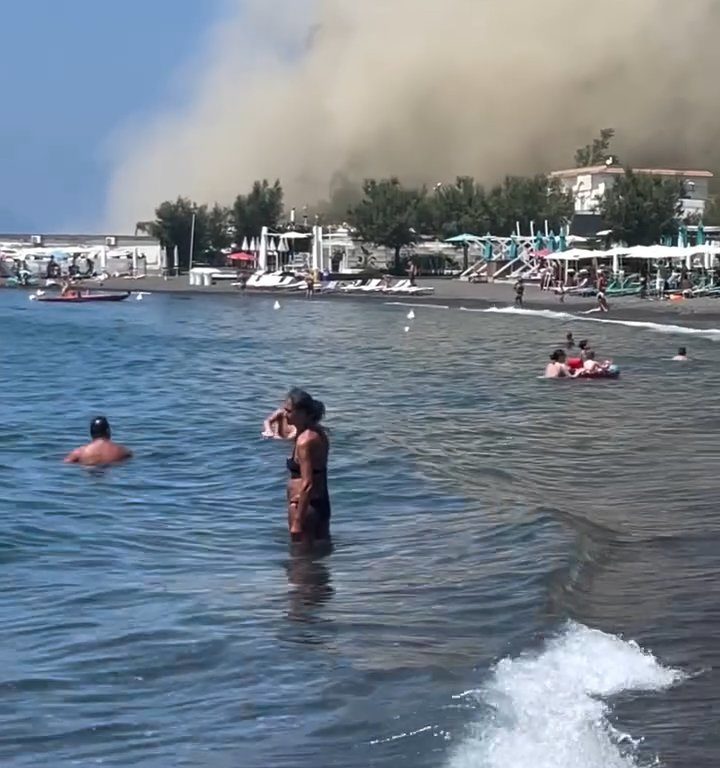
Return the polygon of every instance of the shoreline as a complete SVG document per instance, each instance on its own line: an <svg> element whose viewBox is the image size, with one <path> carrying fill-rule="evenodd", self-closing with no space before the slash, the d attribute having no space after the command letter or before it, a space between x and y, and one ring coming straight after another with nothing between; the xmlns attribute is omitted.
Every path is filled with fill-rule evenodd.
<svg viewBox="0 0 720 768"><path fill-rule="evenodd" d="M583 314L597 306L595 298L567 297L563 303L554 293L540 291L538 287L529 284L526 289L523 306L526 310L566 313L579 318L627 321L661 322L682 325L716 322L720 328L720 300L711 298L699 298L676 301L660 301L628 297L610 298L610 312ZM344 293L316 294L311 301L352 301L356 303L377 302L422 305L439 305L452 309L478 310L514 306L514 292L511 284L485 283L473 284L455 279L421 278L417 284L436 289L432 295L418 296L407 296L396 294L348 294ZM294 291L250 288L243 290L224 284L209 286L189 286L186 276L166 278L148 277L135 280L120 278L108 278L101 287L97 282L82 282L81 287L91 289L171 294L185 297L202 296L268 297L307 301L303 291ZM29 290L22 287L13 290Z"/></svg>

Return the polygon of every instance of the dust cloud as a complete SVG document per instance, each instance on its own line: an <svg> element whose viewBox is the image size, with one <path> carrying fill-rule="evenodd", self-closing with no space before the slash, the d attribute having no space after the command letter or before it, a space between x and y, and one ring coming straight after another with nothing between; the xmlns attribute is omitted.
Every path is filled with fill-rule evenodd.
<svg viewBox="0 0 720 768"><path fill-rule="evenodd" d="M108 191L106 225L125 230L150 217L159 201L185 194L201 202L229 202L257 178L282 179L287 205L300 207L328 197L332 179L398 175L406 182L436 183L467 173L488 184L512 173L531 173L572 166L575 148L590 141L602 126L617 129L616 150L623 161L677 167L713 167L720 155L716 134L719 109L716 82L720 61L720 3L713 0L457 0L228 0L228 16L213 30L187 84L188 105L129 127L117 149Z"/></svg>

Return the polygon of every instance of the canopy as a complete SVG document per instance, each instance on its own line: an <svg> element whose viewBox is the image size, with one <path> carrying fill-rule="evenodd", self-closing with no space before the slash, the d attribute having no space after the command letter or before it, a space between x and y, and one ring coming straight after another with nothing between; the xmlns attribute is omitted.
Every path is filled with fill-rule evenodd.
<svg viewBox="0 0 720 768"><path fill-rule="evenodd" d="M289 231L291 232L277 233L270 233L274 236L278 236L287 240L292 240L310 238L313 236L312 233L303 233L296 231Z"/></svg>
<svg viewBox="0 0 720 768"><path fill-rule="evenodd" d="M466 243L475 243L480 242L481 238L475 235L467 233L463 233L446 239L444 242L449 243L465 244Z"/></svg>
<svg viewBox="0 0 720 768"><path fill-rule="evenodd" d="M256 257L253 254L245 252L236 252L228 255L228 260L235 261L255 261Z"/></svg>

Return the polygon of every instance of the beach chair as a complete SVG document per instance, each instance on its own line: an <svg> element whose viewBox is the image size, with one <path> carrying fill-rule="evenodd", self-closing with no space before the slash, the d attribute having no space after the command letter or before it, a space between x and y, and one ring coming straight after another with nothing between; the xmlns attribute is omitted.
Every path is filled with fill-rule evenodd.
<svg viewBox="0 0 720 768"><path fill-rule="evenodd" d="M382 288L382 279L372 279L366 284L362 286L357 290L360 292L366 293L375 292L381 292Z"/></svg>
<svg viewBox="0 0 720 768"><path fill-rule="evenodd" d="M354 292L362 289L362 287L366 284L366 280L357 280L352 283L348 284L340 288L344 292Z"/></svg>

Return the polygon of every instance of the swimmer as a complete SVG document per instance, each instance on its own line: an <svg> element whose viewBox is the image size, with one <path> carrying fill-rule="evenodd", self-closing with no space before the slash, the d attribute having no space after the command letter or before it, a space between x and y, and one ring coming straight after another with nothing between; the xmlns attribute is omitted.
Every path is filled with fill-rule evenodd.
<svg viewBox="0 0 720 768"><path fill-rule="evenodd" d="M131 458L133 454L129 449L112 441L110 425L105 417L100 416L92 420L90 427L91 442L74 450L65 457L65 463L76 463L90 466L107 465L120 462Z"/></svg>
<svg viewBox="0 0 720 768"><path fill-rule="evenodd" d="M287 460L287 468L290 475L287 486L288 516L288 526L292 542L311 544L317 541L328 541L330 537L330 523L331 509L327 483L327 469L329 450L329 438L320 423L325 413L325 407L320 401L314 400L306 391L294 389L289 392L284 405L284 409L288 423L296 429L293 452Z"/></svg>
<svg viewBox="0 0 720 768"><path fill-rule="evenodd" d="M571 349L575 347L575 343L572 332L568 332L566 335L566 341L565 343L566 349Z"/></svg>
<svg viewBox="0 0 720 768"><path fill-rule="evenodd" d="M585 358L582 369L579 373L579 375L588 375L590 376L604 373L608 368L611 362L607 361L604 363L598 363L595 359L595 352L592 350L587 350L585 354Z"/></svg>
<svg viewBox="0 0 720 768"><path fill-rule="evenodd" d="M678 348L678 353L671 359L674 361L687 361L688 359L686 348L683 346Z"/></svg>
<svg viewBox="0 0 720 768"><path fill-rule="evenodd" d="M263 432L261 433L263 437L272 439L291 440L295 438L296 434L296 429L288 421L285 409L281 407L266 418L263 424Z"/></svg>
<svg viewBox="0 0 720 768"><path fill-rule="evenodd" d="M572 376L573 375L566 362L566 355L564 351L558 348L550 356L550 363L546 366L545 373L545 378L556 378Z"/></svg>

